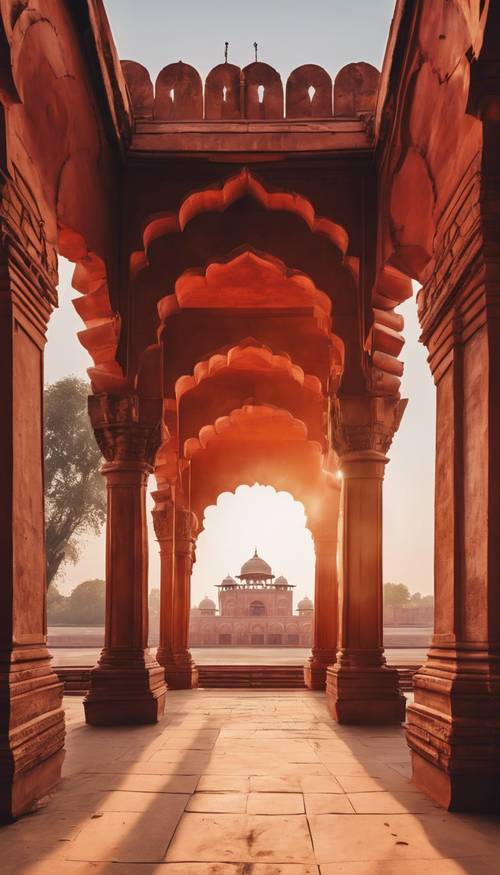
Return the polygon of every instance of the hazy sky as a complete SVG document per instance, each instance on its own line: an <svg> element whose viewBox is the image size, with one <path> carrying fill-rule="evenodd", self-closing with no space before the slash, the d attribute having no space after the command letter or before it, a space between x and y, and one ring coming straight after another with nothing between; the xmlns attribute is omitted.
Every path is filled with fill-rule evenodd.
<svg viewBox="0 0 500 875"><path fill-rule="evenodd" d="M203 75L223 59L224 41L230 41L230 60L242 67L253 59L253 41L259 42L259 58L274 65L284 77L298 65L312 61L323 65L332 75L347 62L365 60L380 68L394 3L390 0L293 0L254 0L250 3L239 0L186 0L182 3L158 0L104 0L120 57L141 61L149 69L153 79L165 64L180 59L193 64ZM406 320L405 373L402 393L411 400L389 455L384 494L384 580L404 581L412 590L433 591L434 391L424 348L419 345L415 298L399 308ZM296 598L312 593L314 561L311 538L304 526L303 508L288 495L265 487L241 487L235 495L220 496L218 505L207 512L205 530L198 539L197 560L193 575L193 602L197 602L206 594L215 597L214 586L229 572L235 575L256 546L277 574L284 574L296 588ZM70 302L77 294L70 289L72 265L60 261L60 307L51 319L46 357L46 379L48 383L71 372L83 377L91 361L74 336L83 327ZM104 577L104 537L89 539L79 565L67 567L59 586L66 592L88 577ZM159 562L154 533L150 531L150 586L158 586Z"/></svg>

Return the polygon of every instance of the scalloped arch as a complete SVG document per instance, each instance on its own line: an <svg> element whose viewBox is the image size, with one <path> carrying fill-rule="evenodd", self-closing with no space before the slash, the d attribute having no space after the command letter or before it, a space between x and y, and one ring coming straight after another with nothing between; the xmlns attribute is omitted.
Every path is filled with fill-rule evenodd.
<svg viewBox="0 0 500 875"><path fill-rule="evenodd" d="M207 448L210 443L218 438L232 441L250 441L258 439L274 443L282 441L307 442L317 447L321 455L320 443L309 441L307 427L303 421L295 418L290 412L267 404L257 405L247 404L227 415L217 418L214 423L203 427L200 431L198 438L189 438L185 443L184 454L187 459L192 459L195 454Z"/></svg>
<svg viewBox="0 0 500 875"><path fill-rule="evenodd" d="M312 233L322 234L345 256L348 250L349 238L346 230L340 225L325 217L318 216L311 201L297 193L282 191L270 192L247 168L243 168L239 173L226 179L221 186L203 189L187 196L181 204L176 214L171 212L154 216L147 224L143 233L144 249L133 252L130 256L130 273L132 278L147 265L147 251L153 241L169 233L182 232L190 221L198 215L207 212L222 212L238 200L246 196L251 196L268 211L285 211L296 215L304 221Z"/></svg>
<svg viewBox="0 0 500 875"><path fill-rule="evenodd" d="M234 346L225 353L216 353L209 358L198 362L195 367L192 375L180 377L177 381L175 386L177 402L188 392L196 388L199 384L224 370L255 370L280 373L288 376L306 390L319 397L323 396L321 382L316 376L305 374L302 368L292 362L290 356L283 354L275 355L270 348L261 344L248 342Z"/></svg>
<svg viewBox="0 0 500 875"><path fill-rule="evenodd" d="M119 314L112 310L109 294L106 265L102 259L94 252L89 251L82 235L70 228L58 226L58 253L75 264L72 280L72 287L83 295L71 302L87 328L78 332L78 338L83 347L90 353L95 365L87 370L94 393L107 392L119 394L127 389L127 382L122 369L116 358L120 333L121 321Z"/></svg>
<svg viewBox="0 0 500 875"><path fill-rule="evenodd" d="M323 315L329 327L332 303L330 297L317 287L308 275L300 271L288 268L284 262L270 254L248 249L244 249L222 261L218 260L211 261L205 269L200 267L190 268L183 272L175 283L175 294L163 297L158 303L158 310L161 320L166 319L170 313L179 308L212 307L250 307L269 308L273 307L314 306L319 315Z"/></svg>

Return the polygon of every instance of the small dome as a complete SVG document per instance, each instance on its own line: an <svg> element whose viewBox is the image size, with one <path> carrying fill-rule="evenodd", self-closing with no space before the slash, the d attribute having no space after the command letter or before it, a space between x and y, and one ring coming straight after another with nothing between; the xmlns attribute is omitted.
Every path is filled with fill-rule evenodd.
<svg viewBox="0 0 500 875"><path fill-rule="evenodd" d="M239 577L252 577L252 575L256 575L258 577L268 578L273 577L271 566L257 554L257 549L255 549L254 555L242 565Z"/></svg>
<svg viewBox="0 0 500 875"><path fill-rule="evenodd" d="M281 575L276 578L274 582L275 586L282 587L288 587L288 580L283 576Z"/></svg>
<svg viewBox="0 0 500 875"><path fill-rule="evenodd" d="M312 600L307 596L300 600L297 607L299 611L313 611L314 607Z"/></svg>
<svg viewBox="0 0 500 875"><path fill-rule="evenodd" d="M227 587L232 586L238 586L238 585L236 581L232 576L228 574L222 581L221 586Z"/></svg>
<svg viewBox="0 0 500 875"><path fill-rule="evenodd" d="M198 609L206 611L208 610L215 611L216 609L216 605L210 598L206 597L199 603Z"/></svg>

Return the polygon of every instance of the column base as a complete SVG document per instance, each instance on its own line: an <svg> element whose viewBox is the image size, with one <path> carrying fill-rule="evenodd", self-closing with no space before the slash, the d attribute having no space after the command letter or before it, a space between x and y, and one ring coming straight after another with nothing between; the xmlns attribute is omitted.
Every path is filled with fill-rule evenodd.
<svg viewBox="0 0 500 875"><path fill-rule="evenodd" d="M399 689L399 678L397 670L386 666L348 668L337 664L327 669L326 701L331 716L339 723L357 725L381 725L402 723L405 718L406 699Z"/></svg>
<svg viewBox="0 0 500 875"><path fill-rule="evenodd" d="M471 647L461 653L432 649L429 655L429 660L414 677L415 702L408 707L407 740L412 753L413 782L446 810L470 812L500 812L500 653L495 657L481 652L478 648Z"/></svg>
<svg viewBox="0 0 500 875"><path fill-rule="evenodd" d="M61 706L63 691L63 685L50 667L50 657L45 647L18 648L8 655L5 663L0 656L0 687L3 691L0 702L0 822L8 822L33 809L38 801L52 791L59 781L64 755L64 713Z"/></svg>
<svg viewBox="0 0 500 875"><path fill-rule="evenodd" d="M312 690L325 690L326 686L327 667L334 665L336 658L336 651L319 651L313 653L304 666L304 678L305 686Z"/></svg>
<svg viewBox="0 0 500 875"><path fill-rule="evenodd" d="M157 655L158 661L164 669L165 679L169 689L190 689L197 688L198 684L198 670L193 660L189 651L181 654L174 654L171 652L158 650Z"/></svg>
<svg viewBox="0 0 500 875"><path fill-rule="evenodd" d="M109 651L105 649L98 664L91 672L89 692L84 700L84 706L86 722L91 725L132 725L156 723L163 715L165 710L166 686L162 667L145 651L140 658L136 654L127 656L127 652L119 651Z"/></svg>

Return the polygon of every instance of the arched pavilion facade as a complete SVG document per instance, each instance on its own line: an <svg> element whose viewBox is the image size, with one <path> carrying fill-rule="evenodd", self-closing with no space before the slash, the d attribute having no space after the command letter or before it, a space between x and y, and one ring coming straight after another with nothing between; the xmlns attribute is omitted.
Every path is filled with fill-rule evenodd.
<svg viewBox="0 0 500 875"><path fill-rule="evenodd" d="M403 319L394 310L412 294L411 278L420 280L419 315L437 389L435 632L428 660L417 675L407 729L415 781L446 808L494 809L499 803L500 639L498 442L500 375L498 360L499 231L499 2L398 1L381 76L367 63L349 64L334 79L315 64L297 68L284 83L268 64L218 65L205 81L186 63L167 64L153 86L146 70L134 61L119 63L101 0L35 0L30 5L1 0L1 330L4 485L1 498L0 723L0 809L3 818L19 815L56 783L65 744L61 692L46 646L42 447L43 350L48 319L57 302L57 254L74 261L75 308L86 325L78 337L93 358L89 412L102 457L108 493L105 644L84 705L91 724L145 723L159 720L166 706L167 687L190 688L197 674L188 647L190 577L204 512L221 492L257 482L287 491L303 503L316 550L314 647L305 674L311 688L325 688L332 719L349 723L401 723L405 713L396 670L385 665L382 635L382 499L384 468L407 401L400 397ZM155 477L153 519L161 556L160 645L155 655L148 650L146 483Z"/></svg>

